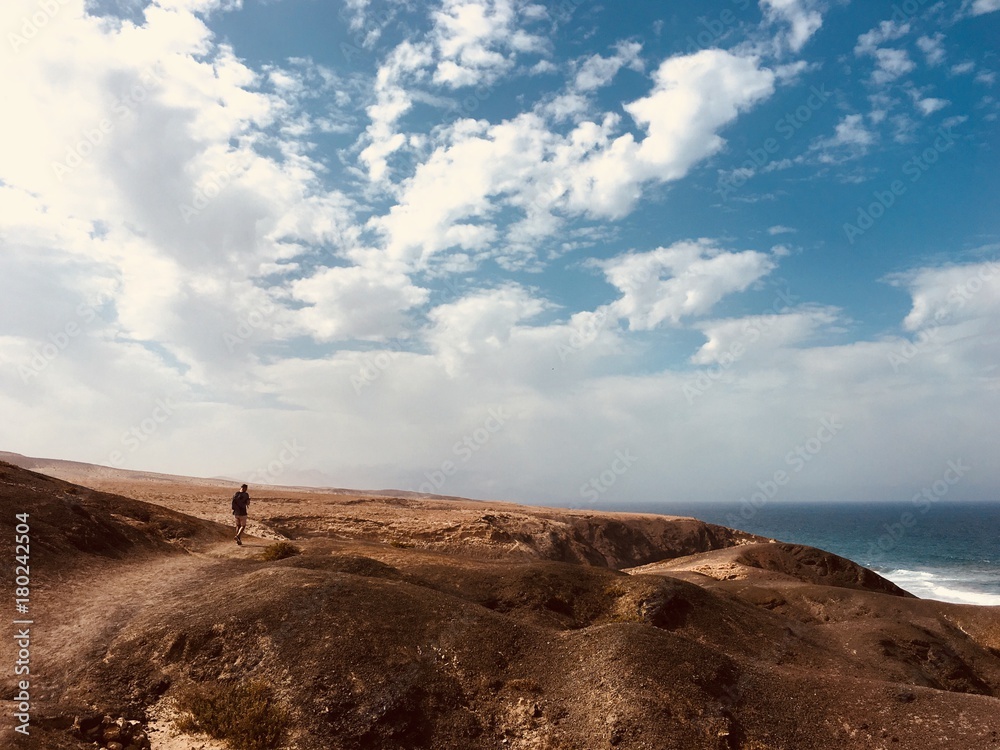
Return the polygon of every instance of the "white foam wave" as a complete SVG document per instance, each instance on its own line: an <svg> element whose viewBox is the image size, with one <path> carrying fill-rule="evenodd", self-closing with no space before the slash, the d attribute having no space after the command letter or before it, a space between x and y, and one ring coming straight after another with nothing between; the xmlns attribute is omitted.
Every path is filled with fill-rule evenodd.
<svg viewBox="0 0 1000 750"><path fill-rule="evenodd" d="M976 591L963 587L961 582L930 571L898 569L880 573L882 576L918 597L953 603L987 606L1000 606L1000 594Z"/></svg>

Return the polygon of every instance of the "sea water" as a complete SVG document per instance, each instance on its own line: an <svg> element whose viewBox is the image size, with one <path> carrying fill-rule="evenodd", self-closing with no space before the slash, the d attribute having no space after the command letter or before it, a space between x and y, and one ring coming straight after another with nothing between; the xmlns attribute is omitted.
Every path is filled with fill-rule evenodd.
<svg viewBox="0 0 1000 750"><path fill-rule="evenodd" d="M842 503L804 504L772 502L759 507L713 504L687 505L667 503L633 508L628 510L697 517L705 521L739 529L781 541L817 547L850 559L873 570L918 597L957 603L1000 606L1000 502L939 503L920 505L909 503Z"/></svg>

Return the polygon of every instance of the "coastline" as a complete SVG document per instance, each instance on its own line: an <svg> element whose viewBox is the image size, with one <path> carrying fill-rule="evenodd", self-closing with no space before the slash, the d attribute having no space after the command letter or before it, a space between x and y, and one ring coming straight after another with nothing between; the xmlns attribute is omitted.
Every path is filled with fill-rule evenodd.
<svg viewBox="0 0 1000 750"><path fill-rule="evenodd" d="M708 522L723 524L754 534L824 549L852 560L878 573L918 597L953 603L1000 607L1000 502L937 503L922 516L907 502L864 503L846 501L834 504L770 503L736 526L731 522L736 515L733 504L709 504L699 505L665 503L641 506L642 511L694 515Z"/></svg>

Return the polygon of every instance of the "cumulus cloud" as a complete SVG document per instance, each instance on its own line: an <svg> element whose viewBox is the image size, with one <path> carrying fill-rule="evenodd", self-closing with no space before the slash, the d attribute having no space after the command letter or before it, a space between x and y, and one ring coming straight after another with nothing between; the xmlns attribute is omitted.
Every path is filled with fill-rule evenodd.
<svg viewBox="0 0 1000 750"><path fill-rule="evenodd" d="M854 49L855 55L872 57L875 61L875 68L871 76L871 82L876 86L882 87L913 71L916 67L906 50L881 46L888 42L895 41L909 34L912 28L908 21L885 21L859 37ZM924 41L921 46L930 60L940 53L940 40L923 37Z"/></svg>
<svg viewBox="0 0 1000 750"><path fill-rule="evenodd" d="M666 169L669 177L681 176L697 161L720 150L724 142L717 130L736 119L739 114L774 92L774 73L761 67L757 59L737 56L721 50L704 50L693 55L671 58L663 62L653 76L655 85L650 95L627 105L625 109L649 134L639 145L637 159L643 171L652 172Z"/></svg>
<svg viewBox="0 0 1000 750"><path fill-rule="evenodd" d="M948 100L931 97L921 98L916 100L917 107L924 116L928 116L946 107L950 103Z"/></svg>
<svg viewBox="0 0 1000 750"><path fill-rule="evenodd" d="M798 52L819 29L822 25L822 14L819 9L819 4L810 0L760 0L760 6L769 22L783 22L789 24L789 29L786 40L789 47L793 52Z"/></svg>
<svg viewBox="0 0 1000 750"><path fill-rule="evenodd" d="M438 148L430 158L418 167L413 177L406 182L400 200L387 215L373 220L373 225L385 235L388 255L403 261L420 264L442 250L453 247L481 252L495 236L496 230L490 220L492 210L491 197L517 191L544 156L546 140L552 137L535 115L522 115L514 120L494 126L469 121L451 133L452 144Z"/></svg>
<svg viewBox="0 0 1000 750"><path fill-rule="evenodd" d="M397 124L400 119L413 105L413 98L408 88L411 78L432 60L429 46L405 41L396 47L379 67L375 81L375 102L366 109L370 122L364 137L367 144L360 153L359 158L368 168L368 176L374 181L380 181L388 176L388 158L403 147L407 140L405 135L398 130Z"/></svg>
<svg viewBox="0 0 1000 750"><path fill-rule="evenodd" d="M873 55L882 44L899 39L910 33L912 26L908 21L887 20L865 33L859 36L854 50L856 55Z"/></svg>
<svg viewBox="0 0 1000 750"><path fill-rule="evenodd" d="M547 302L534 297L523 287L511 283L497 289L480 291L466 296L454 302L438 306L429 312L430 328L426 333L426 339L439 356L446 370L453 375L460 371L463 362L489 354L506 356L510 353L504 351L512 337L518 336L518 327L547 308Z"/></svg>
<svg viewBox="0 0 1000 750"><path fill-rule="evenodd" d="M104 347L144 348L143 362L158 361L157 370L193 383L211 384L213 373L246 366L254 341L287 334L294 327L279 302L281 278L299 273L294 257L309 243L338 247L351 236L351 200L319 185L323 167L312 159L302 140L313 128L299 117L291 128L287 121L304 91L293 72L276 71L268 78L246 66L227 45L217 43L200 13L227 10L231 2L153 2L139 21L108 22L87 12L82 3L64 3L48 25L19 48L4 47L4 67L17 73L0 80L0 96L19 111L0 147L2 231L11 252L28 249L73 272L43 282L40 276L18 291L27 314L48 305L49 298L75 299L99 308L101 325L82 330L75 340L81 352L100 338ZM93 363L112 393L128 368L109 369L120 357L110 352ZM26 10L14 2L4 6L4 19ZM52 389L58 381L45 377L31 381ZM66 324L50 323L54 332Z"/></svg>
<svg viewBox="0 0 1000 750"><path fill-rule="evenodd" d="M536 6L532 5L526 7L516 0L443 0L441 7L432 14L435 27L431 35L437 49L438 55L434 77L435 82L454 88L473 86L492 83L512 67L518 54L543 52L548 46L545 38L527 31L518 22L523 14L532 19L537 17Z"/></svg>
<svg viewBox="0 0 1000 750"><path fill-rule="evenodd" d="M544 219L556 213L613 218L625 215L633 208L645 184L679 180L698 162L719 151L726 142L717 132L774 91L774 75L753 58L744 58L719 50L707 50L691 55L666 59L654 73L650 95L625 104L624 108L646 135L638 142L631 133L617 135L621 118L609 114L600 122L582 121L566 136L549 129L543 117L528 113L492 126L482 121L463 120L441 134L444 141L404 185L400 198L387 215L373 219L372 226L385 235L387 250L393 258L420 264L435 254L452 247L480 253L498 234L490 218L498 203L507 203L524 212L527 220L548 233L559 224Z"/></svg>
<svg viewBox="0 0 1000 750"><path fill-rule="evenodd" d="M349 266L324 269L291 284L291 291L294 298L308 304L298 313L299 321L310 334L321 341L362 339L384 340L405 334L405 312L426 302L430 293L415 286L405 274L358 266Z"/></svg>
<svg viewBox="0 0 1000 750"><path fill-rule="evenodd" d="M880 48L874 51L876 62L876 68L872 75L872 82L877 85L885 85L915 70L915 65L905 50L885 48Z"/></svg>
<svg viewBox="0 0 1000 750"><path fill-rule="evenodd" d="M836 163L861 156L866 153L876 141L876 135L865 126L863 116L859 114L846 115L836 126L834 135L827 138L820 139L812 144L811 150L817 153L820 161L826 163Z"/></svg>
<svg viewBox="0 0 1000 750"><path fill-rule="evenodd" d="M917 39L917 44L925 56L928 65L935 66L942 64L946 58L946 54L943 43L945 36L940 32L930 36L922 36Z"/></svg>
<svg viewBox="0 0 1000 750"><path fill-rule="evenodd" d="M780 350L814 342L816 334L828 329L840 320L840 311L834 308L819 306L802 306L794 310L782 309L776 312L734 319L708 321L695 326L705 335L707 341L691 356L691 362L699 365L730 364L736 361L766 361L775 366L780 360L774 355Z"/></svg>
<svg viewBox="0 0 1000 750"><path fill-rule="evenodd" d="M990 321L1000 316L1000 263L993 261L921 268L908 273L891 277L892 283L907 288L912 297L912 307L904 322L906 329L913 331L935 325L965 322L973 320Z"/></svg>
<svg viewBox="0 0 1000 750"><path fill-rule="evenodd" d="M573 86L577 91L590 91L605 86L612 81L622 67L630 67L639 71L644 68L641 56L642 44L637 42L620 42L616 47L616 54L609 57L604 57L600 55L593 55L585 59L580 63L575 75Z"/></svg>
<svg viewBox="0 0 1000 750"><path fill-rule="evenodd" d="M712 242L704 239L692 242L682 242L643 253L632 253L595 263L604 273L607 280L623 294L610 308L617 316L627 320L630 330L649 330L664 324L678 325L683 319L705 315L725 296L744 290L775 268L775 263L768 255L755 251L730 252L719 248Z"/></svg>
<svg viewBox="0 0 1000 750"><path fill-rule="evenodd" d="M1000 0L974 0L971 6L970 12L974 16L982 15L1000 10Z"/></svg>

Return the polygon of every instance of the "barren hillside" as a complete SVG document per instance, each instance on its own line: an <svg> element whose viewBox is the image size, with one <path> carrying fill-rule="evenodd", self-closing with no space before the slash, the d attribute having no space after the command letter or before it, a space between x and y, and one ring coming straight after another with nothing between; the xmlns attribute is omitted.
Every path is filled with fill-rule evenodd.
<svg viewBox="0 0 1000 750"><path fill-rule="evenodd" d="M89 489L0 463L0 551L13 559L15 514L28 512L31 526L31 738L3 729L15 747L68 749L89 747L222 748L278 747L306 750L402 748L639 749L1000 748L1000 617L997 610L917 600L859 565L818 550L773 542L690 519L559 510L458 500L283 489L252 492L250 539L238 548L227 526L230 488L219 482L91 473ZM259 736L217 718L228 708L252 718ZM270 561L261 557L277 539L293 543L300 553ZM2 686L5 699L15 699L18 687L9 669ZM11 639L4 639L0 657L9 665L18 657ZM224 736L213 739L197 733L198 722Z"/></svg>

